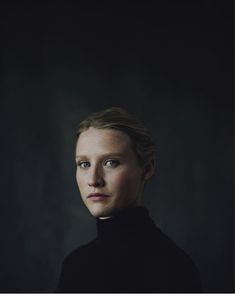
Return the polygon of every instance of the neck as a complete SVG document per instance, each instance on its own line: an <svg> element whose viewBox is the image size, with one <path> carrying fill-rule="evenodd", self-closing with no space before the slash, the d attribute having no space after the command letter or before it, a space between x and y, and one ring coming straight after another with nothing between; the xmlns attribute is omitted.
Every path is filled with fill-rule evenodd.
<svg viewBox="0 0 235 296"><path fill-rule="evenodd" d="M103 220L112 218L112 216L107 216L109 217L98 217L98 219Z"/></svg>

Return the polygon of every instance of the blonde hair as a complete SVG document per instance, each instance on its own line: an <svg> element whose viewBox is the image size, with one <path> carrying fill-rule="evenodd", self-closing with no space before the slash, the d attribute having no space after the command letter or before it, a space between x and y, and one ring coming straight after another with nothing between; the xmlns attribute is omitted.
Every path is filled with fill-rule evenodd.
<svg viewBox="0 0 235 296"><path fill-rule="evenodd" d="M80 134L85 131L90 127L93 127L99 129L112 129L121 131L125 133L130 137L133 149L141 166L143 166L155 160L155 145L149 132L147 128L134 116L123 109L118 107L113 107L106 109L99 112L92 113L84 120L80 123L77 134L77 141Z"/></svg>

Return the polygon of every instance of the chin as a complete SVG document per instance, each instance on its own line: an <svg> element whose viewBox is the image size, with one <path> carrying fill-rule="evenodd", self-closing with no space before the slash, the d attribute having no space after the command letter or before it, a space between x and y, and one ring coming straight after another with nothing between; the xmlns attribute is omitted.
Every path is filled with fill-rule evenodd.
<svg viewBox="0 0 235 296"><path fill-rule="evenodd" d="M97 208L89 208L89 210L92 216L96 218L107 218L111 217L114 213L115 211L113 209Z"/></svg>
<svg viewBox="0 0 235 296"><path fill-rule="evenodd" d="M112 216L121 211L127 208L135 206L136 205L129 204L117 207L118 206L105 206L101 204L97 204L89 207L88 208L92 216L96 218L103 218L103 219L112 217Z"/></svg>

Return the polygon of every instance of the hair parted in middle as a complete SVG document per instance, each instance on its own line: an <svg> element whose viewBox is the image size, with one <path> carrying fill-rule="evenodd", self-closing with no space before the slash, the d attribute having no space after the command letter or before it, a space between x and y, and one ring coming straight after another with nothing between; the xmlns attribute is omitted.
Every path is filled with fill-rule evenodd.
<svg viewBox="0 0 235 296"><path fill-rule="evenodd" d="M125 110L119 107L112 107L101 111L92 113L85 119L79 124L77 135L77 141L80 134L85 131L91 127L99 129L112 129L121 131L125 133L130 137L133 149L141 166L145 166L151 162L155 163L155 145L153 140L148 130L142 123L142 122L133 115L129 113Z"/></svg>

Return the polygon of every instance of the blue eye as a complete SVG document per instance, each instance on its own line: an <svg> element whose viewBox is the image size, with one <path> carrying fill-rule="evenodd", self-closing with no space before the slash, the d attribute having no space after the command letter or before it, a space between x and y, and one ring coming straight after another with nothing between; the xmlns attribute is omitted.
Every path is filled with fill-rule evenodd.
<svg viewBox="0 0 235 296"><path fill-rule="evenodd" d="M80 161L79 163L78 161L78 166L81 168L88 168L90 166L89 162L85 161Z"/></svg>
<svg viewBox="0 0 235 296"><path fill-rule="evenodd" d="M107 160L106 162L105 160L105 165L109 167L116 167L121 163L117 160Z"/></svg>

